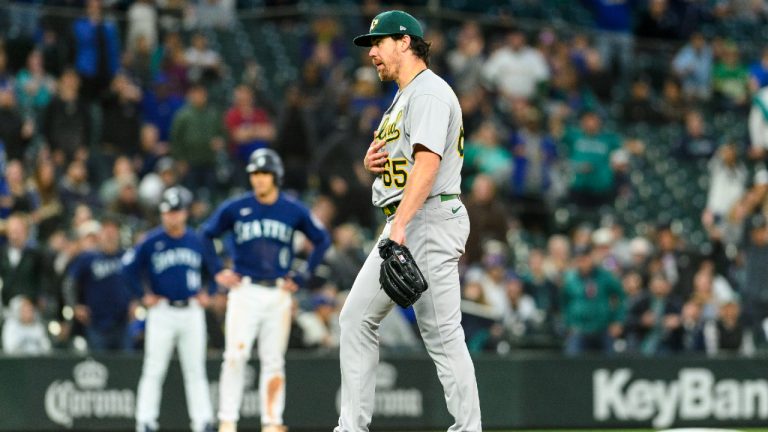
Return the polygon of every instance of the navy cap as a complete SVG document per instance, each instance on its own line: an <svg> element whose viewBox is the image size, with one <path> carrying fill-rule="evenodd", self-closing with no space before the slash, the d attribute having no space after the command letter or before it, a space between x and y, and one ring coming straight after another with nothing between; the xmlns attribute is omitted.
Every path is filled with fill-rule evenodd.
<svg viewBox="0 0 768 432"><path fill-rule="evenodd" d="M167 189L163 192L159 208L162 213L187 209L191 203L192 199L192 195L190 191L183 187L179 186L174 186Z"/></svg>

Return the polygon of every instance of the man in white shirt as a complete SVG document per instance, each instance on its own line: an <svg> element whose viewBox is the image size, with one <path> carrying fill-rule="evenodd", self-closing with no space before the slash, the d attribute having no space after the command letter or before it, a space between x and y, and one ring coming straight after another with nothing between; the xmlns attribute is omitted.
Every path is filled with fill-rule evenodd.
<svg viewBox="0 0 768 432"><path fill-rule="evenodd" d="M493 53L483 68L483 76L487 84L507 98L512 99L530 99L534 97L540 83L548 81L550 76L548 66L542 54L535 49L527 45L524 33L519 30L514 30L506 36L507 43Z"/></svg>
<svg viewBox="0 0 768 432"><path fill-rule="evenodd" d="M51 343L47 335L46 328L39 319L34 306L28 299L22 296L16 296L10 303L8 314L3 326L2 333L2 351L7 354L36 355L44 354L50 352L51 348Z"/></svg>
<svg viewBox="0 0 768 432"><path fill-rule="evenodd" d="M194 80L207 79L212 79L220 76L222 66L221 57L218 52L212 49L208 46L208 39L201 33L196 33L192 38L191 46L184 52L185 59L190 69L190 75Z"/></svg>

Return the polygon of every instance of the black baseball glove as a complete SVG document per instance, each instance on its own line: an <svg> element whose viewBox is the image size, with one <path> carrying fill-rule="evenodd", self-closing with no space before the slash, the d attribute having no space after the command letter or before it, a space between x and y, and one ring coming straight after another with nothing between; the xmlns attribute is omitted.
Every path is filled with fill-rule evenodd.
<svg viewBox="0 0 768 432"><path fill-rule="evenodd" d="M411 253L406 246L398 244L390 239L383 239L378 246L380 255L383 259L380 270L380 284L389 297L400 306L405 308L416 302L424 291L428 289L428 284Z"/></svg>

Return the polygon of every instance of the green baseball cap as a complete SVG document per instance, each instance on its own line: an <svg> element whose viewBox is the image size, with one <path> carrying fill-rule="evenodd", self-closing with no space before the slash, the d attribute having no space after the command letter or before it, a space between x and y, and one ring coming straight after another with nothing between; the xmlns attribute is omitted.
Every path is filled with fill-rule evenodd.
<svg viewBox="0 0 768 432"><path fill-rule="evenodd" d="M397 10L382 12L372 20L369 33L355 37L353 43L358 46L367 47L373 46L371 40L374 38L395 35L399 34L404 35L416 36L422 38L424 37L423 31L418 21L411 15L403 11Z"/></svg>

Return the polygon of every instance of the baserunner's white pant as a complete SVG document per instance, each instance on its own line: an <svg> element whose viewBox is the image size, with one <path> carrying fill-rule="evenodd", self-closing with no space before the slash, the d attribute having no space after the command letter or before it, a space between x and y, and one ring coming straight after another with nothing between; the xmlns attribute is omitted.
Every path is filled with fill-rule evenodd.
<svg viewBox="0 0 768 432"><path fill-rule="evenodd" d="M245 384L245 367L252 351L254 340L258 338L258 356L260 365L259 382L259 390L262 425L282 425L285 402L285 355L291 323L291 294L278 287L268 287L252 284L249 278L243 278L243 282L229 292L226 316L226 344L220 379L219 406L218 420L234 422L238 420Z"/></svg>
<svg viewBox="0 0 768 432"><path fill-rule="evenodd" d="M443 388L448 410L455 421L448 431L481 432L481 418L478 393L473 364L467 348L461 323L458 260L462 253L469 231L469 220L465 209L459 200L443 201L438 197L428 199L407 227L406 242L429 284L429 288L414 305L418 324L427 350L434 362ZM396 305L380 287L379 273L382 260L375 246L357 277L343 307L340 318L341 331L340 354L342 383L341 392L341 412L336 432L368 432L373 412L377 365L379 360L378 328L381 321ZM388 222L379 239L388 238L391 226Z"/></svg>
<svg viewBox="0 0 768 432"><path fill-rule="evenodd" d="M173 351L177 348L183 374L186 398L192 431L202 431L206 424L212 423L213 417L210 395L205 365L207 337L204 310L195 300L190 300L189 306L178 308L170 306L166 300L163 300L149 309L146 323L144 360L142 374L138 388L136 418L137 425L146 425L157 429L162 387Z"/></svg>

